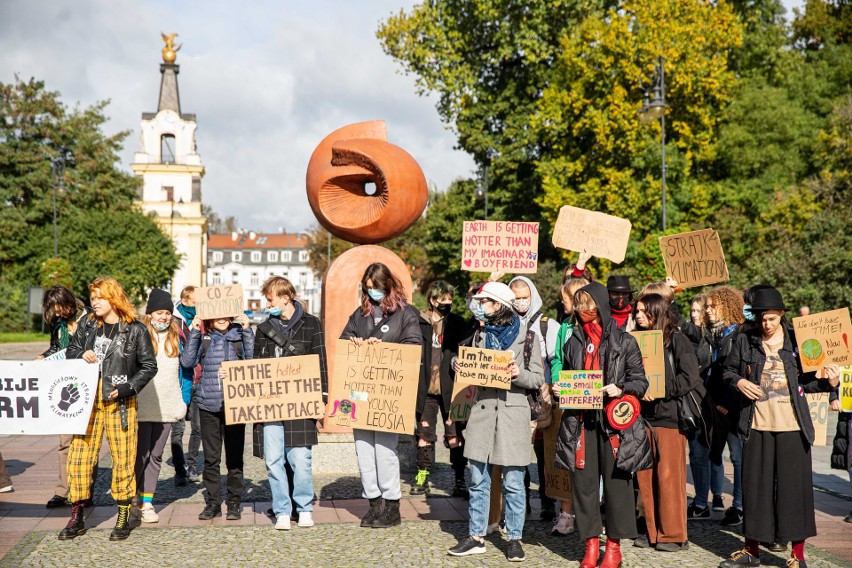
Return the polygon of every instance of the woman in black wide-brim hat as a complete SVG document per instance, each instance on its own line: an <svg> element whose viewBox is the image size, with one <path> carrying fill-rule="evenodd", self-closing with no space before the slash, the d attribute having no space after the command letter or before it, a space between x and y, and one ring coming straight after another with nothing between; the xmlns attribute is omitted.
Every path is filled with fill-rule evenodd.
<svg viewBox="0 0 852 568"><path fill-rule="evenodd" d="M827 379L817 379L814 373L803 373L792 328L784 316L787 309L778 290L767 287L755 291L751 308L757 325L737 336L724 368L724 381L740 395L741 410L738 425L738 433L744 443L743 472L743 491L745 547L733 553L719 567L759 566L758 546L760 542L793 542L792 556L786 565L793 568L806 568L804 557L804 541L816 534L812 479L811 450L815 435L807 400L805 394L811 392L828 392L839 383L839 367L826 365Z"/></svg>

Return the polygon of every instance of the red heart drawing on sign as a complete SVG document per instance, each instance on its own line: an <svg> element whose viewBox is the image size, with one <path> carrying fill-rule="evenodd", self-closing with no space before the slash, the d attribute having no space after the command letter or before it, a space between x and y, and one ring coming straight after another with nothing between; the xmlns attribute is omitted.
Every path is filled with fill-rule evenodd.
<svg viewBox="0 0 852 568"><path fill-rule="evenodd" d="M463 261L465 266L470 267L472 262L470 259L468 259Z"/></svg>

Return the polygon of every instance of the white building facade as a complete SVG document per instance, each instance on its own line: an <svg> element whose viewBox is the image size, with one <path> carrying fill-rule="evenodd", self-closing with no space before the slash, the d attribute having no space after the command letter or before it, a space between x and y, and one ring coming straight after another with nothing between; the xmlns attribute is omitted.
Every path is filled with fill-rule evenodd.
<svg viewBox="0 0 852 568"><path fill-rule="evenodd" d="M209 235L207 250L207 285L241 284L246 303L245 309L255 311L264 309L267 303L259 291L266 279L273 275L286 277L295 287L298 299L309 313L319 315L321 292L321 284L308 265L309 256L307 236L301 234L263 234L252 232L236 232L226 235Z"/></svg>

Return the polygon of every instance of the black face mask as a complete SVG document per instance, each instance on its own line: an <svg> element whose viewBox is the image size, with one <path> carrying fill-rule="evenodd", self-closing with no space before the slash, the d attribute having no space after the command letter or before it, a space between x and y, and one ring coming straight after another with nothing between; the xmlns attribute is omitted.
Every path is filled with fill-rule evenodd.
<svg viewBox="0 0 852 568"><path fill-rule="evenodd" d="M614 309L618 310L622 310L628 306L629 302L628 298L621 297L616 299L614 298L610 298L610 306Z"/></svg>
<svg viewBox="0 0 852 568"><path fill-rule="evenodd" d="M436 306L435 310L441 315L446 316L451 312L452 308L452 304L445 303L441 303Z"/></svg>

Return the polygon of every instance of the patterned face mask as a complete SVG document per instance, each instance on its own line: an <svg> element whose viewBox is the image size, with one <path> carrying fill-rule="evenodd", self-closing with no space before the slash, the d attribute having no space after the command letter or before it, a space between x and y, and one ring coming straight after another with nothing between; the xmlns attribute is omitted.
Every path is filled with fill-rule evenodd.
<svg viewBox="0 0 852 568"><path fill-rule="evenodd" d="M531 304L531 298L525 299L517 299L513 301L513 305L516 311L521 314L525 314L530 308Z"/></svg>

